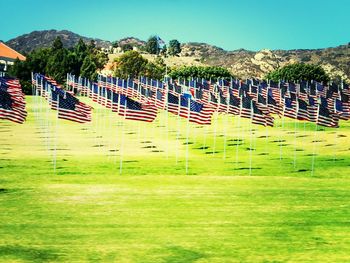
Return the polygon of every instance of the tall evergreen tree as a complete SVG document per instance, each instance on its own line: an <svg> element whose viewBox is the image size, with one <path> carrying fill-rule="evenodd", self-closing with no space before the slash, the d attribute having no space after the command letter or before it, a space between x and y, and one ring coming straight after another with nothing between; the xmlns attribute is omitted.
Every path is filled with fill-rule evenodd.
<svg viewBox="0 0 350 263"><path fill-rule="evenodd" d="M50 56L48 60L46 69L46 73L60 83L63 83L66 77L66 73L69 72L69 66L70 68L68 57L68 50L64 48L61 40L58 36L53 43L52 47L49 53L49 57Z"/></svg>
<svg viewBox="0 0 350 263"><path fill-rule="evenodd" d="M91 56L91 55L87 56L86 56L83 62L81 69L81 76L87 78L91 80L96 80L97 75L96 68L97 68L95 63Z"/></svg>
<svg viewBox="0 0 350 263"><path fill-rule="evenodd" d="M179 41L175 39L170 41L169 42L169 46L168 51L169 55L175 56L176 55L180 53L181 51L181 45Z"/></svg>
<svg viewBox="0 0 350 263"><path fill-rule="evenodd" d="M158 54L159 52L159 48L158 41L156 36L153 36L149 38L146 44L146 51L151 54Z"/></svg>

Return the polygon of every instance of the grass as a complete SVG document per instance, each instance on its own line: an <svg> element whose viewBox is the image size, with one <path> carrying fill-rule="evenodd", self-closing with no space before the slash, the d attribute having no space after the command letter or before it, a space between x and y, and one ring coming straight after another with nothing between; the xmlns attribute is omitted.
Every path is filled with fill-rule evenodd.
<svg viewBox="0 0 350 263"><path fill-rule="evenodd" d="M95 107L92 124L81 125L57 119L54 111L49 110L41 98L27 97L29 115L27 122L21 126L0 120L0 261L7 262L237 262L350 262L350 224L349 135L349 123L342 121L340 129L317 128L312 124L296 123L292 120L277 120L276 127L268 128L252 125L246 120L224 115L214 116L212 127L200 127L161 112L154 124L125 121L87 99L82 98ZM186 174L186 155L189 160Z"/></svg>

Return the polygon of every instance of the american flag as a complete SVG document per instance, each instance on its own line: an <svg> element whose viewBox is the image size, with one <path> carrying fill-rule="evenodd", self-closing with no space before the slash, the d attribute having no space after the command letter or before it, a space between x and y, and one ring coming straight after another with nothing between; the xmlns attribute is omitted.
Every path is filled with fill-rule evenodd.
<svg viewBox="0 0 350 263"><path fill-rule="evenodd" d="M91 107L81 102L76 98L72 95L57 87L53 87L51 90L52 97L52 101L57 108L52 107L52 109L58 110L58 118L69 120L81 123L90 122L91 120Z"/></svg>
<svg viewBox="0 0 350 263"><path fill-rule="evenodd" d="M119 99L119 115L125 117L125 119L130 120L142 121L147 122L153 122L157 115L157 108L155 105L149 104L144 104L127 97L127 96L119 94L120 98Z"/></svg>
<svg viewBox="0 0 350 263"><path fill-rule="evenodd" d="M333 112L328 108L327 99L326 99L322 97L320 98L321 102L319 105L318 117L317 122L318 125L329 127L338 127L338 125L339 117Z"/></svg>
<svg viewBox="0 0 350 263"><path fill-rule="evenodd" d="M327 96L327 92L328 90L327 86L322 85L321 83L315 82L316 90L316 92L317 96L321 96L325 97Z"/></svg>
<svg viewBox="0 0 350 263"><path fill-rule="evenodd" d="M268 108L270 113L272 113L280 115L281 113L281 108L279 104L278 104L273 96L273 93L271 89L268 89L267 100Z"/></svg>
<svg viewBox="0 0 350 263"><path fill-rule="evenodd" d="M160 88L158 88L157 87L156 92L153 93L150 99L151 102L159 109L165 109L166 105L167 105L166 100L167 92Z"/></svg>
<svg viewBox="0 0 350 263"><path fill-rule="evenodd" d="M308 110L308 106L307 102L303 99L299 98L297 98L297 119L301 120L305 120L310 121L309 111Z"/></svg>
<svg viewBox="0 0 350 263"><path fill-rule="evenodd" d="M265 99L262 94L258 94L257 97L256 104L259 109L260 110L265 114L269 114L270 112L270 110L268 106L267 105L267 100L266 96Z"/></svg>
<svg viewBox="0 0 350 263"><path fill-rule="evenodd" d="M189 96L168 94L168 111L174 114L184 118L188 118L190 122L193 122L202 125L207 125L211 124L211 119L212 115L215 111L215 106L207 103L201 103L190 98Z"/></svg>
<svg viewBox="0 0 350 263"><path fill-rule="evenodd" d="M169 92L168 95L168 97L167 110L172 113L176 115L179 115L180 109L180 94L178 94L174 95L174 94Z"/></svg>
<svg viewBox="0 0 350 263"><path fill-rule="evenodd" d="M318 114L318 106L317 97L312 95L311 94L308 98L308 103L307 107L309 115L309 118L311 122L317 122Z"/></svg>
<svg viewBox="0 0 350 263"><path fill-rule="evenodd" d="M273 127L274 123L274 118L268 114L266 114L258 108L258 107L254 101L252 101L253 112L251 113L253 114L252 119L252 123L265 126L269 126Z"/></svg>
<svg viewBox="0 0 350 263"><path fill-rule="evenodd" d="M24 95L22 92L21 87L18 81L12 79L0 78L0 119L6 119L18 123L22 123L26 120L27 113L25 109L25 104Z"/></svg>
<svg viewBox="0 0 350 263"><path fill-rule="evenodd" d="M350 96L350 89L349 85L343 82L342 83L342 88L341 86L342 90L342 94L349 96Z"/></svg>
<svg viewBox="0 0 350 263"><path fill-rule="evenodd" d="M285 103L284 104L283 115L290 118L296 119L297 117L297 111L292 100L292 98L286 97L284 99Z"/></svg>
<svg viewBox="0 0 350 263"><path fill-rule="evenodd" d="M345 94L341 94L341 100L343 112L342 117L348 119L346 120L350 119L350 99L349 101L350 95L348 95L344 93Z"/></svg>
<svg viewBox="0 0 350 263"><path fill-rule="evenodd" d="M180 116L182 117L189 118L189 121L195 123L202 125L210 125L211 123L211 118L214 112L215 112L215 108L211 105L207 103L203 104L193 100L189 97L181 96L181 107Z"/></svg>
<svg viewBox="0 0 350 263"><path fill-rule="evenodd" d="M344 102L343 103L342 98L336 98L334 104L334 111L337 116L341 119L344 120L348 120L350 119L349 108L349 102Z"/></svg>
<svg viewBox="0 0 350 263"><path fill-rule="evenodd" d="M229 114L238 115L239 115L240 111L240 98L236 97L233 93L230 94L229 103Z"/></svg>
<svg viewBox="0 0 350 263"><path fill-rule="evenodd" d="M244 118L248 118L251 119L252 123L265 126L273 126L274 121L272 116L266 115L257 107L256 102L252 100L252 98L248 95L246 96L242 96L241 101L241 107L240 116Z"/></svg>

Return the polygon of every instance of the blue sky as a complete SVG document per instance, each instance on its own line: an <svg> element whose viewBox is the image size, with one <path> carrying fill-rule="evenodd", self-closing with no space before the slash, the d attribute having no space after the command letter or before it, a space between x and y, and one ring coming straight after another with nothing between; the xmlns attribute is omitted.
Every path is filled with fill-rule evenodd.
<svg viewBox="0 0 350 263"><path fill-rule="evenodd" d="M253 50L259 50L264 48L275 49L320 48L335 46L350 42L350 0L260 0L136 0L103 0L99 1L65 0L0 0L2 25L0 31L0 39L6 41L19 35L36 30L53 29L66 29L85 36L94 37L112 41L129 36L133 36L146 40L151 35L157 34L167 42L172 39L177 39L181 42L204 42L218 46L228 50L243 48Z"/></svg>

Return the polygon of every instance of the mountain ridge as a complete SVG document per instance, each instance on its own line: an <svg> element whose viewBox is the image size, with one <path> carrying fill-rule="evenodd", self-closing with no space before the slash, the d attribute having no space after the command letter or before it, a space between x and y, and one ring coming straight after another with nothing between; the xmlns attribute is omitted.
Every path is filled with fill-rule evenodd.
<svg viewBox="0 0 350 263"><path fill-rule="evenodd" d="M73 46L78 42L81 37L84 42L88 43L92 40L94 40L97 46L106 48L111 45L111 42L103 40L97 38L93 38L87 37L80 35L68 30L58 30L52 29L50 30L39 30L30 32L11 39L4 43L17 51L23 53L28 53L37 48L49 47L57 36L61 37L62 42L64 47L69 48Z"/></svg>

